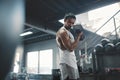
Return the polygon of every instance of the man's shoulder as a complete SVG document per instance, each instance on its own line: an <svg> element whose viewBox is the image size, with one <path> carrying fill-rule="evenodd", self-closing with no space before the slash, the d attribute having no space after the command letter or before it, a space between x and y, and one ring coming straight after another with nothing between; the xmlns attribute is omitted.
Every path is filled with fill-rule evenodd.
<svg viewBox="0 0 120 80"><path fill-rule="evenodd" d="M58 31L57 33L61 34L66 33L66 31L62 26Z"/></svg>

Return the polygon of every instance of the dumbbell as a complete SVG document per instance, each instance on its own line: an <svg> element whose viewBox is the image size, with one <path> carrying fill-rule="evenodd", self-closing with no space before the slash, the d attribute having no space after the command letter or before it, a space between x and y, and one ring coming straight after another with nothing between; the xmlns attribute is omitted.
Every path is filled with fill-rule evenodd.
<svg viewBox="0 0 120 80"><path fill-rule="evenodd" d="M101 40L101 45L102 43L103 47L108 43L110 43L110 40L106 38L105 38Z"/></svg>
<svg viewBox="0 0 120 80"><path fill-rule="evenodd" d="M102 44L97 44L94 49L96 53L101 52L105 51L104 50L104 48Z"/></svg>
<svg viewBox="0 0 120 80"><path fill-rule="evenodd" d="M115 44L115 47L117 51L120 51L120 42L119 42Z"/></svg>
<svg viewBox="0 0 120 80"><path fill-rule="evenodd" d="M75 39L77 37L79 33L83 32L83 34L80 39L80 41L84 40L85 38L84 32L85 32L81 24L77 24L79 25L74 25L74 28L73 26L71 30L70 30L74 37Z"/></svg>
<svg viewBox="0 0 120 80"><path fill-rule="evenodd" d="M115 45L112 43L108 43L104 46L105 52L111 52L115 51Z"/></svg>
<svg viewBox="0 0 120 80"><path fill-rule="evenodd" d="M82 32L83 32L82 30L78 29L76 29L75 32L76 36L77 35ZM84 40L85 37L84 32L83 34L80 39L80 41Z"/></svg>

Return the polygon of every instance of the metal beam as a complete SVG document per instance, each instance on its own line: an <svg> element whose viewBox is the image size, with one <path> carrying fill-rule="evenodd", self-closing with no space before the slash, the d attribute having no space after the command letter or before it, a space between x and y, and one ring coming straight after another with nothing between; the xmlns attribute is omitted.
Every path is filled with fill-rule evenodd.
<svg viewBox="0 0 120 80"><path fill-rule="evenodd" d="M23 41L32 40L33 39L40 38L45 36L49 36L49 34L43 34L38 36L27 38L28 39L23 39Z"/></svg>
<svg viewBox="0 0 120 80"><path fill-rule="evenodd" d="M44 26L38 27L40 26L35 26L28 23L23 24L30 27L31 27L44 32L49 34L56 35L56 32L49 29L46 29L40 28Z"/></svg>

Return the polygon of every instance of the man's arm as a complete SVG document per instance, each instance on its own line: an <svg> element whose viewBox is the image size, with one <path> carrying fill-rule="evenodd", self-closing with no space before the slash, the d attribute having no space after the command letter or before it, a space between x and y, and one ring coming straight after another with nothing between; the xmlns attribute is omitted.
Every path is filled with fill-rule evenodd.
<svg viewBox="0 0 120 80"><path fill-rule="evenodd" d="M60 38L65 48L71 52L72 51L77 47L79 40L82 34L83 33L79 33L78 36L72 44L69 37L69 36L65 30L61 30L60 34Z"/></svg>

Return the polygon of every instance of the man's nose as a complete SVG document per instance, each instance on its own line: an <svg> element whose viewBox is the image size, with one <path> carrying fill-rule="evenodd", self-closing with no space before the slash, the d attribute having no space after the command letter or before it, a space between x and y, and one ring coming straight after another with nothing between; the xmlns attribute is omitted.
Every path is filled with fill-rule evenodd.
<svg viewBox="0 0 120 80"><path fill-rule="evenodd" d="M70 24L70 26L73 26L73 24Z"/></svg>

